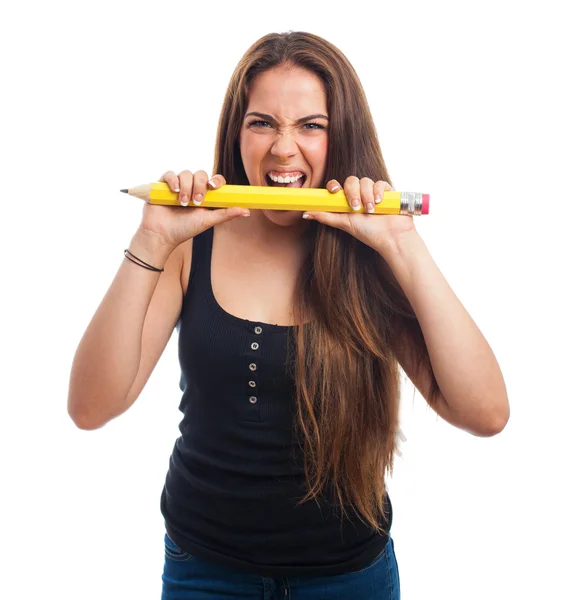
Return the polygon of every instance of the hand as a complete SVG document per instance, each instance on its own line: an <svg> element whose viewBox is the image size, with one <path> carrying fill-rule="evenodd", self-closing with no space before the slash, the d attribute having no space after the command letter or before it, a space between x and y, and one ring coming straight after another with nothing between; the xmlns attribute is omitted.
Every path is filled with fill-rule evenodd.
<svg viewBox="0 0 570 600"><path fill-rule="evenodd" d="M178 176L172 171L166 172L159 180L167 183L172 191L179 192L180 207L153 204L145 202L142 219L139 229L152 233L158 236L165 245L175 247L214 225L233 219L240 216L250 214L248 209L237 207L213 209L201 208L194 201L194 206L185 208L184 200L187 204L198 196L201 204L209 189L217 189L226 184L225 178L219 174L215 175L209 180L206 172L201 170L194 173L188 170L183 170Z"/></svg>
<svg viewBox="0 0 570 600"><path fill-rule="evenodd" d="M324 224L344 230L365 244L375 249L385 256L394 248L397 238L403 233L416 230L412 216L404 215L370 214L363 212L342 213L320 212L310 211L303 213ZM393 190L390 184L380 180L375 183L368 177L360 179L354 176L350 176L345 180L344 191L349 205L353 206L353 200L357 200L359 210L364 206L365 212L371 203L373 207L383 200L384 192ZM325 187L332 193L336 193L342 189L337 180L330 180Z"/></svg>

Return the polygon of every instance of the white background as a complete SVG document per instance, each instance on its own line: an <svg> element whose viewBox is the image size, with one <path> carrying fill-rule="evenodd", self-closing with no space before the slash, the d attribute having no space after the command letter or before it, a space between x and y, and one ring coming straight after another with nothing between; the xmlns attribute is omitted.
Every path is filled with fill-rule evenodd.
<svg viewBox="0 0 570 600"><path fill-rule="evenodd" d="M570 46L562 2L391 2L217 3L199 8L195 2L22 2L1 11L1 267L1 479L0 596L12 600L44 597L90 599L160 598L164 532L159 500L181 415L176 331L140 398L127 413L96 431L79 431L66 413L71 361L84 331L113 278L142 214L142 203L118 189L157 180L165 170L204 169L211 174L216 125L226 86L241 55L265 33L301 30L323 36L342 50L362 78L395 189L431 193L431 213L414 221L442 272L489 342L502 368L512 408L508 428L494 438L477 438L438 419L409 382L403 388L401 424L407 439L388 485L394 507L393 534L404 599L570 598L568 579L568 458L570 297L568 293L569 124L568 61Z"/></svg>

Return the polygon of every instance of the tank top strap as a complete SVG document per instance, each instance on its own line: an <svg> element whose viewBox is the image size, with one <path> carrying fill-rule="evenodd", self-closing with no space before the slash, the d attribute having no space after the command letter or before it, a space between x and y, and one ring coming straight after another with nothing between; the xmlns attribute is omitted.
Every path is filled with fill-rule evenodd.
<svg viewBox="0 0 570 600"><path fill-rule="evenodd" d="M209 277L213 242L213 227L210 227L193 238L192 247L191 267L189 276L188 289L190 289L197 272L207 281Z"/></svg>

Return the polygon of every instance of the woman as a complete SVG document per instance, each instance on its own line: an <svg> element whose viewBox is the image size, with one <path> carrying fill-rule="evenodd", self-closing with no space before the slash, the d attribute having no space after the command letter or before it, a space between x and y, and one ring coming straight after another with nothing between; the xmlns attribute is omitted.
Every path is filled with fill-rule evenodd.
<svg viewBox="0 0 570 600"><path fill-rule="evenodd" d="M452 424L482 437L497 434L508 421L509 405L501 372L489 345L445 281L416 230L411 216L344 213L198 208L208 190L230 184L326 188L333 194L343 189L355 210L381 202L384 192L392 189L364 92L351 64L336 47L312 33L290 32L263 36L244 55L230 80L219 123L212 179L203 171L166 172L161 179L179 194L180 204L196 203L191 209L145 204L141 223L113 283L79 345L71 374L69 413L80 428L96 428L127 410L140 394L176 326L179 336L183 417L160 500L166 526L163 599L202 598L399 599L399 574L391 535L392 509L383 478L392 468L397 445L400 365L436 412Z"/></svg>

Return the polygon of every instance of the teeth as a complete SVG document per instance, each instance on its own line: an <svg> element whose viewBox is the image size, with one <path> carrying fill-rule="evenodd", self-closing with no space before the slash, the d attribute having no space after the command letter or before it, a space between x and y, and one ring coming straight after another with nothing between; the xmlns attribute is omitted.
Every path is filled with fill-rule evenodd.
<svg viewBox="0 0 570 600"><path fill-rule="evenodd" d="M276 176L272 174L269 173L268 175L271 180L275 182L282 183L289 183L294 182L300 179L303 175L281 177L283 176Z"/></svg>

